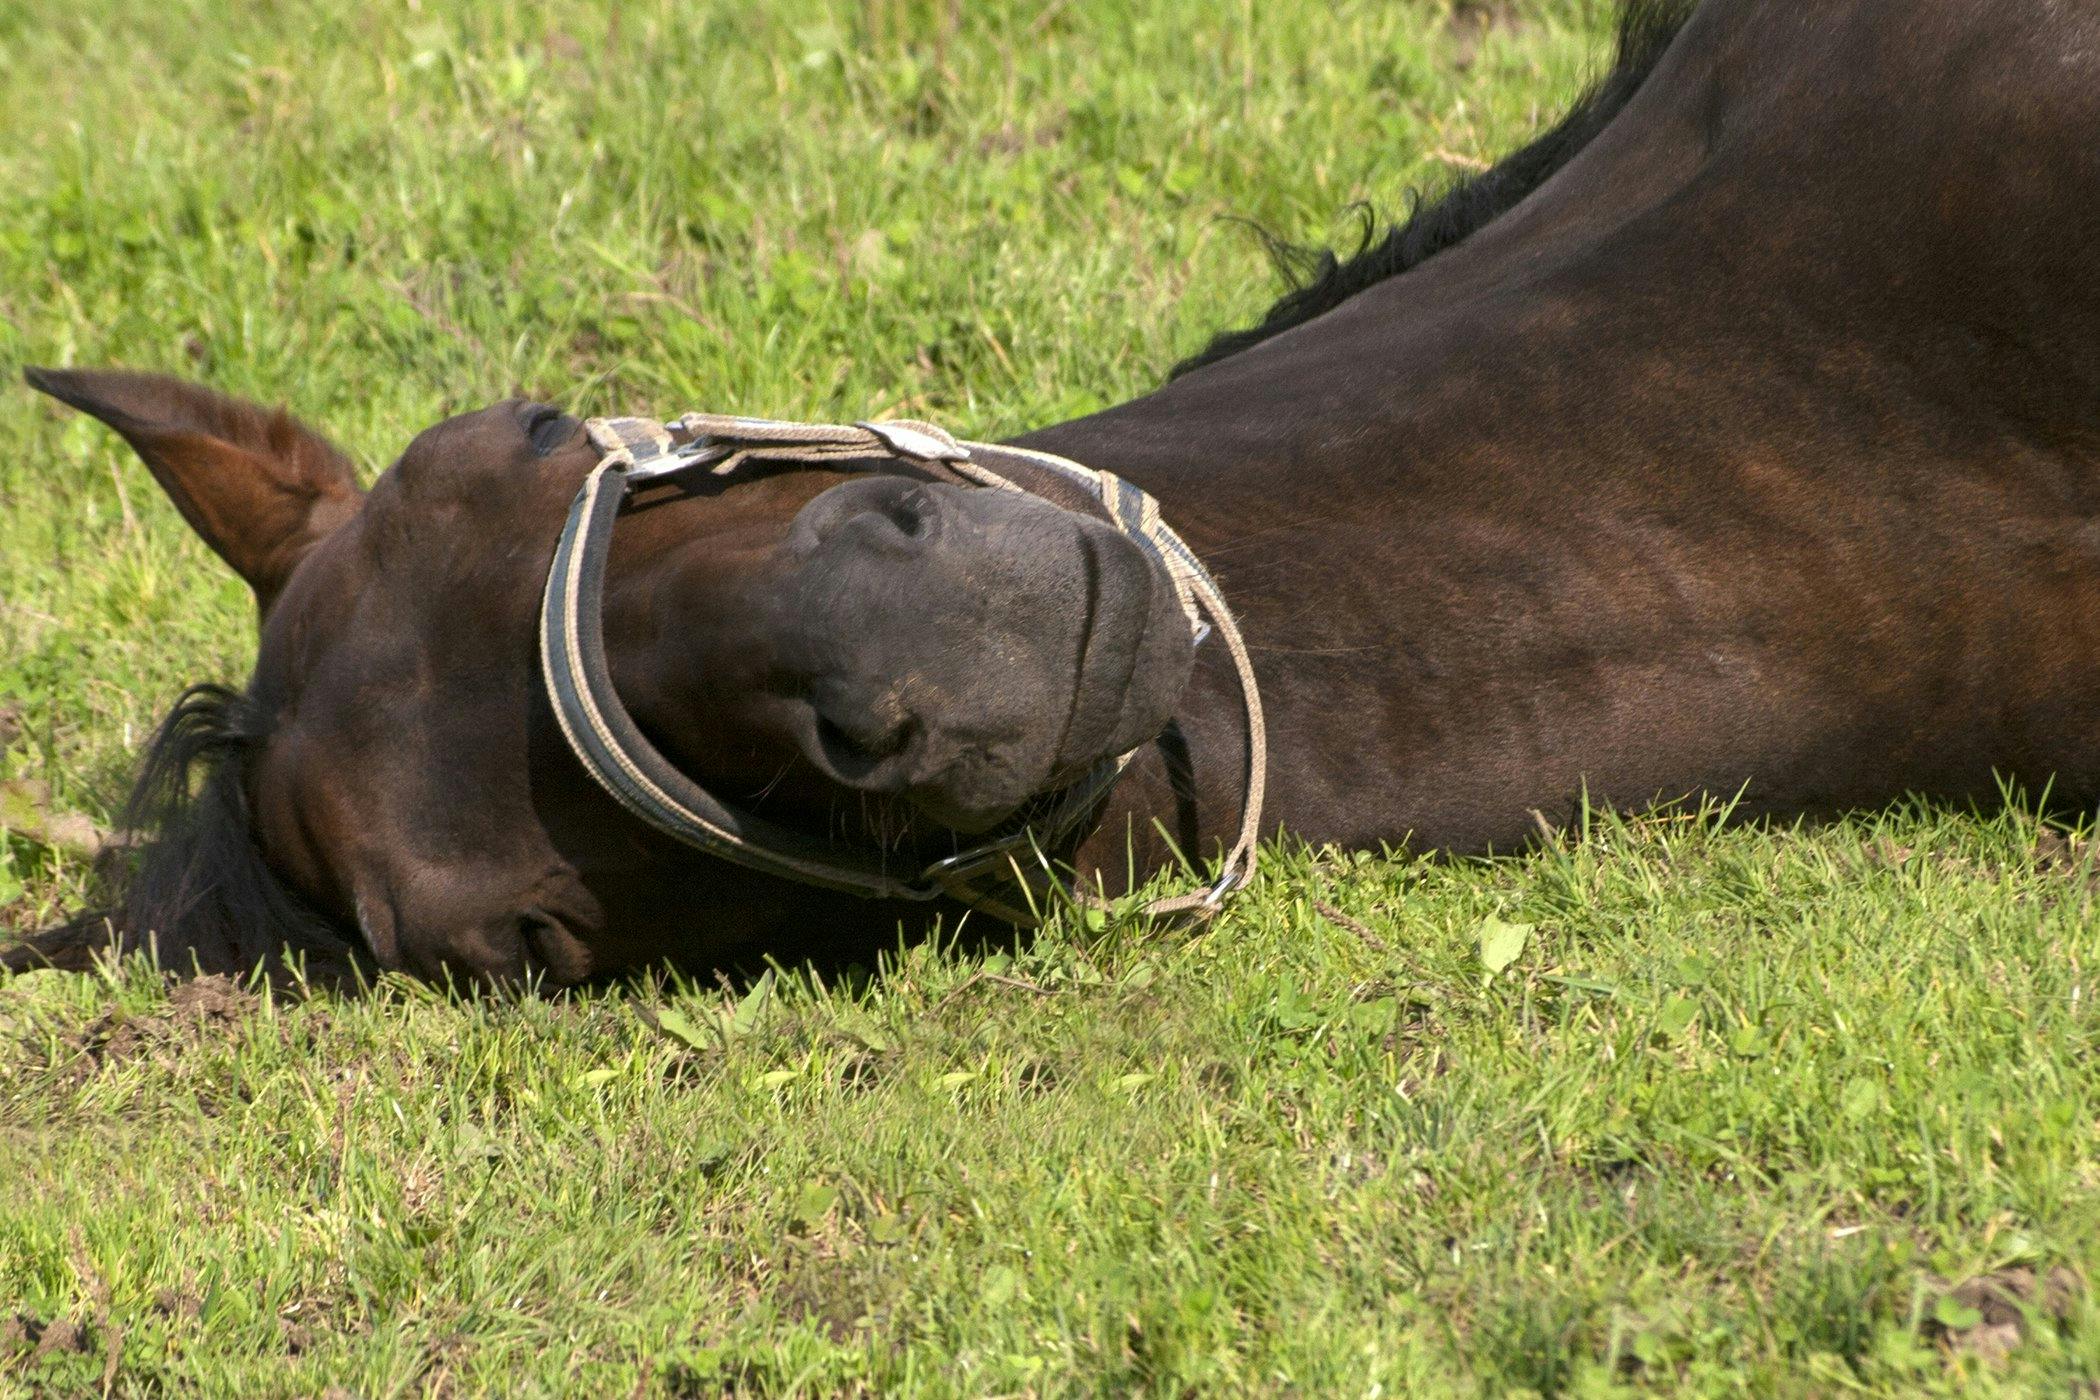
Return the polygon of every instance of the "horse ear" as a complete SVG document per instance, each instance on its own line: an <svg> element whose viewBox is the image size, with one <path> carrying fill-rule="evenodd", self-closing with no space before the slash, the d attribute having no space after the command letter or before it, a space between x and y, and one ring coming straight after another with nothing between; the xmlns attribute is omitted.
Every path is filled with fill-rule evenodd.
<svg viewBox="0 0 2100 1400"><path fill-rule="evenodd" d="M112 370L63 370L28 368L24 375L30 385L110 425L135 449L186 521L253 589L266 610L307 550L356 513L362 499L351 463L339 449L281 409L269 410L169 376Z"/></svg>

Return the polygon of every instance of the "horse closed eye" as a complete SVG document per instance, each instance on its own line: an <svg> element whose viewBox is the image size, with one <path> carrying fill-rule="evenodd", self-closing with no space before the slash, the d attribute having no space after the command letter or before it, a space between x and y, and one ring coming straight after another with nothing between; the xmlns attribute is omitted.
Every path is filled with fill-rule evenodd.
<svg viewBox="0 0 2100 1400"><path fill-rule="evenodd" d="M533 411L526 423L527 435L536 454L544 457L570 440L579 426L577 420L555 408L542 406Z"/></svg>

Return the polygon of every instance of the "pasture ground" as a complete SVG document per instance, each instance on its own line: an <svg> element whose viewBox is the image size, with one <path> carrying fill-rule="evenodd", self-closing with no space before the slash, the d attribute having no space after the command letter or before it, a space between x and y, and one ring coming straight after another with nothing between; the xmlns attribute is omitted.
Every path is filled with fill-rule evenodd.
<svg viewBox="0 0 2100 1400"><path fill-rule="evenodd" d="M141 968L0 982L0 1393L379 1395L470 1393L2070 1393L2100 1380L2095 889L2087 847L2024 818L1909 808L1818 830L1729 830L1702 816L1599 822L1515 860L1442 864L1281 850L1255 892L1201 938L1072 923L1003 954L922 945L833 985L790 968L745 990L657 983L572 998L468 1000L391 980L363 1001L269 999L217 981L170 988ZM1345 237L1350 200L1387 206L1517 142L1565 102L1597 59L1610 18L1598 4L1053 0L704 2L86 0L0 7L0 373L34 362L152 365L298 408L376 472L421 425L519 388L587 408L725 406L792 417L919 413L990 435L1142 392L1210 331L1251 318L1275 287L1241 214L1298 237ZM0 386L0 928L31 929L84 900L133 747L184 682L246 674L252 609L110 433Z"/></svg>

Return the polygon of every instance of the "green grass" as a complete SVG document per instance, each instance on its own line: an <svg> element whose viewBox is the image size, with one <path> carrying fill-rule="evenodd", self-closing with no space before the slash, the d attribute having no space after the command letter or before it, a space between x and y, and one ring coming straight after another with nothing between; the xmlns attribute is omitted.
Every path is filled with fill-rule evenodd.
<svg viewBox="0 0 2100 1400"><path fill-rule="evenodd" d="M750 992L658 983L580 997L464 1000L392 980L369 1000L274 1001L121 972L0 982L0 1393L1065 1393L2059 1393L2100 1380L2100 1324L2087 1282L2100 1257L2096 888L2083 852L2016 816L1908 809L1813 830L1728 830L1705 818L1613 822L1518 860L1437 864L1279 850L1257 888L1202 937L1066 925L1004 955L921 945L847 986L789 969ZM1246 5L769 0L765 5L408 0L374 19L309 1L90 0L0 11L0 373L34 362L155 365L298 408L375 471L428 422L519 388L593 409L719 407L799 417L910 411L991 435L1140 393L1211 331L1256 315L1275 288L1240 214L1304 238L1344 235L1351 200L1386 205L1536 130L1594 66L1610 17L1597 3ZM110 434L16 390L0 392L0 927L33 928L92 893L77 818L107 824L136 742L184 682L246 673L252 607Z"/></svg>

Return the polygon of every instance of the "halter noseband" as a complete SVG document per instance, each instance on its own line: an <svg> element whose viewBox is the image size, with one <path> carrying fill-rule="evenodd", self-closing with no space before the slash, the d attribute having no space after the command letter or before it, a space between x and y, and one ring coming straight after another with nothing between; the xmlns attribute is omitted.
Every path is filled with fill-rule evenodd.
<svg viewBox="0 0 2100 1400"><path fill-rule="evenodd" d="M1245 707L1248 738L1246 792L1238 837L1209 889L1151 902L1142 913L1212 913L1254 870L1266 772L1266 742L1262 706L1244 640L1213 579L1176 533L1162 522L1155 499L1110 473L1034 450L959 441L932 424L900 420L832 426L693 413L667 424L639 417L588 420L587 437L604 454L575 498L550 567L542 609L540 644L544 677L562 733L587 772L626 809L664 834L710 855L793 881L878 898L928 900L945 895L1011 923L1033 923L1035 914L996 897L985 885L1027 884L1026 868L1045 869L1051 851L1075 831L1115 784L1137 751L1103 760L1078 783L1037 800L1003 833L900 879L877 855L846 851L722 802L676 769L641 733L614 690L605 656L602 609L606 565L615 521L627 498L640 486L696 468L723 475L752 459L849 469L883 461L903 462L969 486L1028 493L1062 507L1098 512L1163 566L1199 645L1215 628L1232 658ZM1030 489L1014 477L1041 474L1046 489Z"/></svg>

